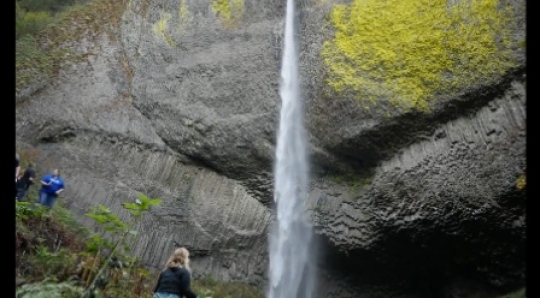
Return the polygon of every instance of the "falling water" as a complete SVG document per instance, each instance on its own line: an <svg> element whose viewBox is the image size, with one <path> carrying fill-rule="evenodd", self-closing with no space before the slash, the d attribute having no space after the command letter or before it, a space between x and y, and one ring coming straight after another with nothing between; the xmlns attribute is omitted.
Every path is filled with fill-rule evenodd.
<svg viewBox="0 0 540 298"><path fill-rule="evenodd" d="M281 83L280 94L282 101L276 153L274 199L277 205L277 218L270 237L269 255L270 261L268 298L297 298L301 297L310 298L312 294L314 275L310 260L312 231L305 214L305 199L307 194L308 180L307 144L303 124L303 106L299 84L298 53L294 31L294 5L293 0L287 0L284 46L281 74Z"/></svg>

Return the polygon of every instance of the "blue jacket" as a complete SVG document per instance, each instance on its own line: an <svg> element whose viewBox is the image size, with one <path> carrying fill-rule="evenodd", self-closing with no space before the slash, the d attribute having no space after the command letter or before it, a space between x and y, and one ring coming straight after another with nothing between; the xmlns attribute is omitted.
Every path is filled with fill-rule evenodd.
<svg viewBox="0 0 540 298"><path fill-rule="evenodd" d="M42 185L41 191L46 193L49 194L55 194L55 192L59 190L64 188L64 182L62 178L58 177L54 178L52 174L46 174L41 180L47 183L51 182L51 184L47 186L46 185Z"/></svg>

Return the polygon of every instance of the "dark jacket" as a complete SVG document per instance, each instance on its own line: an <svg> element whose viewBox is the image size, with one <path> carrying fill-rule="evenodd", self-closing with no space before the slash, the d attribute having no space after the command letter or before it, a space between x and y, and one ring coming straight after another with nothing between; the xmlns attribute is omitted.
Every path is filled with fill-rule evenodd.
<svg viewBox="0 0 540 298"><path fill-rule="evenodd" d="M167 269L160 274L158 281L154 289L154 293L158 292L163 293L168 293L175 294L182 298L196 298L197 296L190 288L190 273L187 269L183 268L178 268L174 267Z"/></svg>
<svg viewBox="0 0 540 298"><path fill-rule="evenodd" d="M17 188L22 189L28 190L31 185L35 183L29 179L32 178L33 180L36 176L35 170L32 168L30 167L25 170L23 175L21 177L17 182Z"/></svg>

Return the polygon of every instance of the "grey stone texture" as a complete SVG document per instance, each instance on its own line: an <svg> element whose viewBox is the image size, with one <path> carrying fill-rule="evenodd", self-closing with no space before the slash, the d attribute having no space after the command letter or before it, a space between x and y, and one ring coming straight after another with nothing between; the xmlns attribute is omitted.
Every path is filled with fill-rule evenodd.
<svg viewBox="0 0 540 298"><path fill-rule="evenodd" d="M144 222L144 234L133 249L151 269L160 269L177 242L193 250L194 277L210 274L221 280L241 280L264 288L268 261L267 234L273 218L272 171L280 103L279 80L282 29L285 1L245 0L243 16L237 24L228 24L212 10L210 0L132 0L125 12L115 41L105 35L95 37L92 44L82 42L76 50L96 53L80 63L65 67L55 83L31 95L17 97L16 126L18 148L39 148L37 167L41 173L56 166L62 170L68 187L62 199L84 224L92 225L84 215L92 205L105 204L126 217L120 203L135 199L138 192L165 200ZM516 48L518 67L488 86L475 85L441 99L432 113L396 112L389 117L365 111L352 97L330 98L324 95L324 70L319 53L326 36L321 29L331 7L339 1L297 1L303 90L307 108L306 125L310 135L312 185L307 205L318 237L318 297L467 297L467 289L504 292L524 286L525 194L515 188L517 178L526 170L525 139L526 80L524 50ZM524 2L512 1L518 11L516 36L524 36Z"/></svg>

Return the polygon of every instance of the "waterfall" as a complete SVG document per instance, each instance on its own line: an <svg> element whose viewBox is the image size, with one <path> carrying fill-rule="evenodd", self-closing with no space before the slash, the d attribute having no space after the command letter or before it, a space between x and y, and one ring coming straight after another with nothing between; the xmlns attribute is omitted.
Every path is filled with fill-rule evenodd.
<svg viewBox="0 0 540 298"><path fill-rule="evenodd" d="M304 109L299 84L298 51L295 38L294 19L294 0L287 0L285 31L282 62L280 94L282 101L276 151L276 162L274 172L274 200L277 206L277 219L270 235L269 255L270 261L268 298L287 298L312 297L314 282L314 275L313 262L310 257L312 253L312 231L306 215L305 201L308 189L308 174L307 143L304 128Z"/></svg>

